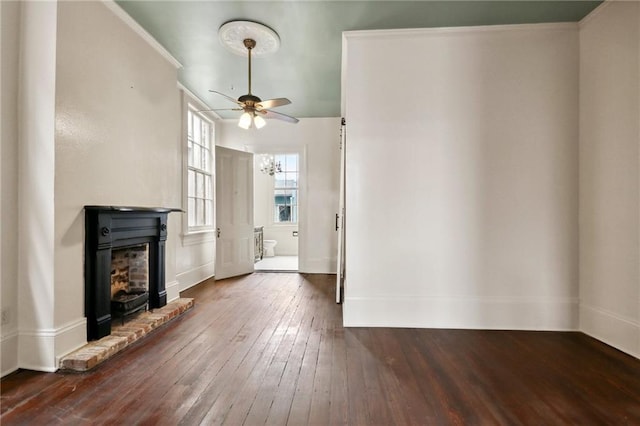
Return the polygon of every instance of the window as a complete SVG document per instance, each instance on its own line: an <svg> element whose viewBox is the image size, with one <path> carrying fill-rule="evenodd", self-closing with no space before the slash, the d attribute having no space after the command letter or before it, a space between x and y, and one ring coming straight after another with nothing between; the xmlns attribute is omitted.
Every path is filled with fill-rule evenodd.
<svg viewBox="0 0 640 426"><path fill-rule="evenodd" d="M188 231L196 231L213 228L213 176L212 171L213 123L189 105L187 113L187 143L188 147L187 174L187 197Z"/></svg>
<svg viewBox="0 0 640 426"><path fill-rule="evenodd" d="M274 156L275 164L280 166L280 171L275 173L274 186L274 223L289 224L296 224L298 221L298 195L299 167L298 154L279 154Z"/></svg>

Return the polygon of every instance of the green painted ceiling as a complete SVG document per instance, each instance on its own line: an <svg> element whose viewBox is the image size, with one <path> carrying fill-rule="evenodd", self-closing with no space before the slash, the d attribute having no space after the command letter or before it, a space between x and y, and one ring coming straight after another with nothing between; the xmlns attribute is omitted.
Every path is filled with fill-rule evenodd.
<svg viewBox="0 0 640 426"><path fill-rule="evenodd" d="M287 96L293 103L276 110L299 117L327 117L340 115L341 39L342 31L358 30L442 27L579 21L602 2L600 1L386 1L137 1L116 1L125 11L160 42L184 67L179 72L179 81L214 108L226 108L232 104L207 91L217 90L236 98L247 92L246 59L228 52L218 41L217 30L222 24L231 20L246 20L260 22L274 29L280 35L281 45L277 53L253 60L253 74L252 91L263 99ZM237 116L233 113L220 115L226 118Z"/></svg>

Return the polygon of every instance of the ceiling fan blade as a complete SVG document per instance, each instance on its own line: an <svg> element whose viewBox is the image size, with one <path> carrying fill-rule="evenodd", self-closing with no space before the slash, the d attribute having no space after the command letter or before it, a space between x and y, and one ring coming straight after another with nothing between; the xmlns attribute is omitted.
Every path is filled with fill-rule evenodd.
<svg viewBox="0 0 640 426"><path fill-rule="evenodd" d="M219 95L241 106L244 104L235 99L229 96L217 91L211 90L208 91Z"/></svg>
<svg viewBox="0 0 640 426"><path fill-rule="evenodd" d="M286 98L274 98L276 99L271 99L263 101L260 102L256 104L256 107L260 109L267 109L281 106L291 104L290 100Z"/></svg>
<svg viewBox="0 0 640 426"><path fill-rule="evenodd" d="M266 118L271 119L277 119L289 122L294 124L300 122L297 118L284 114L273 111L267 110L262 110L260 111L256 111L261 114Z"/></svg>

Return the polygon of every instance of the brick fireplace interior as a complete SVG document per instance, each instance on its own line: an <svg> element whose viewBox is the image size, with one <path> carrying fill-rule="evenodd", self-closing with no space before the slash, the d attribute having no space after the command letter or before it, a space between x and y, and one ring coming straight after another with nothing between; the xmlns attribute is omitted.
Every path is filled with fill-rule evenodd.
<svg viewBox="0 0 640 426"><path fill-rule="evenodd" d="M111 260L111 317L119 317L123 319L127 316L139 311L147 309L149 280L148 267L148 243L134 246L116 249L112 249Z"/></svg>
<svg viewBox="0 0 640 426"><path fill-rule="evenodd" d="M111 298L120 291L131 293L139 293L146 292L148 288L148 244L112 250L111 263Z"/></svg>

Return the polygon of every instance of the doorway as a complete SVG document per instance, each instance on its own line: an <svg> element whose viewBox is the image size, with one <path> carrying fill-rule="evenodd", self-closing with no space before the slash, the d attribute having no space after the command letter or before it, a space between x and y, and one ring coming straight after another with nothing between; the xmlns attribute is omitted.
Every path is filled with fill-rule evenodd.
<svg viewBox="0 0 640 426"><path fill-rule="evenodd" d="M279 152L256 154L254 158L254 223L256 235L256 241L262 239L262 252L256 255L255 271L298 271L298 239L300 208L300 189L301 164L299 152Z"/></svg>

